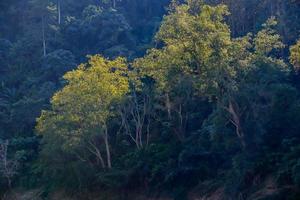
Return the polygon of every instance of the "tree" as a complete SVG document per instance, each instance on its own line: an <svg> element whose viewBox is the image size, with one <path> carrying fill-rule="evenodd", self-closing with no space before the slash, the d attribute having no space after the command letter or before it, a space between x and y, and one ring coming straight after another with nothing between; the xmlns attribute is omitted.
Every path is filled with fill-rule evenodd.
<svg viewBox="0 0 300 200"><path fill-rule="evenodd" d="M154 98L155 98L154 91L155 89L153 84L148 80L140 80L140 78L133 70L130 74L130 90L126 98L119 106L120 114L122 121L122 127L124 132L130 139L135 145L138 150L148 147L150 142L150 131L153 119L155 114L154 105L155 105Z"/></svg>
<svg viewBox="0 0 300 200"><path fill-rule="evenodd" d="M109 4L111 7L115 9L117 5L117 2L121 2L123 0L101 0L101 2L105 4Z"/></svg>
<svg viewBox="0 0 300 200"><path fill-rule="evenodd" d="M80 65L78 69L67 73L63 78L68 82L65 87L54 95L51 102L53 108L49 111L44 111L38 120L37 131L44 136L45 143L48 137L54 134L62 140L65 151L74 152L78 147L83 146L95 155L100 162L103 168L111 168L111 153L109 141L108 119L114 115L113 108L113 103L122 99L124 95L128 92L128 88L127 67L124 59L118 58L112 61L106 60L102 57L97 55L90 57L89 63ZM106 164L101 151L97 146L99 137L104 144L106 155Z"/></svg>
<svg viewBox="0 0 300 200"><path fill-rule="evenodd" d="M63 76L66 72L71 70L75 68L76 64L74 55L70 51L61 49L60 49L50 53L43 58L42 67L45 71L46 76L45 79L51 80L55 82L56 81Z"/></svg>
<svg viewBox="0 0 300 200"><path fill-rule="evenodd" d="M0 174L7 179L7 181L9 189L11 189L12 185L12 178L17 174L18 162L17 160L13 159L9 159L8 155L8 151L9 141L7 140L4 142L0 141Z"/></svg>
<svg viewBox="0 0 300 200"><path fill-rule="evenodd" d="M36 18L38 19L36 20L40 22L40 30L42 42L43 50L43 55L46 56L47 52L46 31L47 33L46 29L48 25L48 13L47 4L48 2L44 0L40 1L32 0L30 3L32 4L32 8L35 14L35 15L31 17Z"/></svg>
<svg viewBox="0 0 300 200"><path fill-rule="evenodd" d="M290 62L294 67L297 72L300 68L300 40L298 40L298 42L294 45L290 47Z"/></svg>
<svg viewBox="0 0 300 200"><path fill-rule="evenodd" d="M82 18L69 20L71 21L66 24L62 32L65 43L70 50L78 57L83 57L87 55L92 55L100 53L111 58L114 58L118 56L125 56L130 57L132 53L131 49L136 46L135 45L131 32L132 28L127 20L123 14L116 10L112 9L103 9L96 5L88 5L82 12ZM73 41L78 41L75 45Z"/></svg>
<svg viewBox="0 0 300 200"><path fill-rule="evenodd" d="M0 59L2 62L1 64L2 66L0 70L1 73L0 78L2 78L1 76L7 73L7 72L9 68L9 51L12 45L10 41L4 39L0 39Z"/></svg>
<svg viewBox="0 0 300 200"><path fill-rule="evenodd" d="M61 23L61 0L57 0L57 12L58 16L57 17L59 26Z"/></svg>
<svg viewBox="0 0 300 200"><path fill-rule="evenodd" d="M192 88L191 91L196 90L198 94L208 98L220 98L221 92L223 86L222 79L232 80L234 75L234 70L228 64L230 54L229 50L233 42L231 41L229 28L224 22L224 16L228 14L227 8L223 5L214 7L209 6L197 1L188 1L188 3L183 5L178 6L165 18L159 31L156 36L157 40L164 44L163 49L153 49L149 51L145 58L136 60L135 66L143 73L141 75L152 77L156 81L165 97L165 106L169 119L178 118L182 122L185 115L182 111L183 105L186 104L186 100L192 96L188 93L181 96L187 98L175 100L174 94L184 83L190 85L186 88ZM183 93L190 90L182 89ZM179 117L173 117L174 112ZM181 124L182 128L184 123L176 123Z"/></svg>
<svg viewBox="0 0 300 200"><path fill-rule="evenodd" d="M236 134L244 148L247 146L247 138L252 137L250 132L246 134L244 126L250 121L260 122L254 117L260 112L258 107L263 104L260 99L254 100L250 91L255 92L262 90L268 91L271 83L279 82L279 77L283 77L286 70L286 66L281 59L276 59L273 53L285 46L280 42L280 37L273 28L276 24L274 18L269 19L262 29L253 39L251 35L238 39L231 38L229 26L224 22L225 16L229 14L226 6L220 5L214 7L202 4L197 1L187 1L187 3L176 7L168 16L166 16L156 37L164 46L160 49L151 49L145 57L136 61L135 65L141 72L141 76L149 76L156 80L163 93L165 93L165 106L170 119L172 118L172 111L180 111L182 107L182 103L175 100L171 95L175 88L183 84L184 80L190 80L190 87L195 89L198 96L209 99L216 105L216 110L223 110L222 115L227 116L229 123L234 127ZM265 70L269 71L269 77L263 72L259 77L254 74ZM243 113L253 113L247 121ZM179 114L179 118L182 118L182 112L174 112ZM255 97L263 98L258 92ZM254 111L254 107L259 110ZM185 97L190 98L189 94ZM278 78L277 82L274 77Z"/></svg>

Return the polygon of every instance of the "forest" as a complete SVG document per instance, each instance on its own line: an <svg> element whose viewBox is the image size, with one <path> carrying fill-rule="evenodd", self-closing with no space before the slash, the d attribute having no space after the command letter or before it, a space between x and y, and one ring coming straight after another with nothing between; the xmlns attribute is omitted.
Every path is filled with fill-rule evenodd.
<svg viewBox="0 0 300 200"><path fill-rule="evenodd" d="M7 200L300 200L300 0L82 0L0 0L0 200Z"/></svg>

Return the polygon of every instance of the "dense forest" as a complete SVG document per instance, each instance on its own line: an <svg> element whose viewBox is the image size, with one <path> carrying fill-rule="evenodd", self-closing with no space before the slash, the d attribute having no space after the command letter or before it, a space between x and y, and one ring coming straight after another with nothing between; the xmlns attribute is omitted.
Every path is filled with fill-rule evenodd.
<svg viewBox="0 0 300 200"><path fill-rule="evenodd" d="M300 200L300 0L294 0L47 0L0 0L0 199L7 200L70 200L221 200Z"/></svg>

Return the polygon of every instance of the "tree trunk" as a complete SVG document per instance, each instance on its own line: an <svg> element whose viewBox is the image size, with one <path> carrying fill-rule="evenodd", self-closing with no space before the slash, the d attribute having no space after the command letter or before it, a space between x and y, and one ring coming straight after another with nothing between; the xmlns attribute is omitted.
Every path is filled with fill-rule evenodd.
<svg viewBox="0 0 300 200"><path fill-rule="evenodd" d="M102 168L105 168L105 164L101 153L99 150L100 149L96 149L97 154L101 164Z"/></svg>
<svg viewBox="0 0 300 200"><path fill-rule="evenodd" d="M241 124L240 119L240 115L237 110L232 101L231 102L230 100L229 105L227 109L230 114L231 114L232 118L231 120L230 120L233 125L234 125L236 129L236 133L241 142L241 143L244 149L246 146L245 138L244 134Z"/></svg>
<svg viewBox="0 0 300 200"><path fill-rule="evenodd" d="M45 24L44 15L42 18L42 33L43 47L43 56L45 57L47 52L46 51L46 46L45 31Z"/></svg>
<svg viewBox="0 0 300 200"><path fill-rule="evenodd" d="M171 104L169 95L167 92L166 97L166 102L165 102L167 110L168 116L169 121L171 118Z"/></svg>
<svg viewBox="0 0 300 200"><path fill-rule="evenodd" d="M0 144L0 172L2 172L3 176L4 177L6 178L8 186L11 191L12 188L12 179L15 174L16 174L17 166L17 160L9 160L8 155L8 150L9 142L7 139L5 142Z"/></svg>
<svg viewBox="0 0 300 200"><path fill-rule="evenodd" d="M102 169L106 168L104 160L101 152L97 147L91 140L89 143L91 145L92 149L88 148L89 151L94 154L97 158L97 159L98 165L100 160L101 167L104 168Z"/></svg>
<svg viewBox="0 0 300 200"><path fill-rule="evenodd" d="M60 26L61 22L61 5L60 0L57 0L57 5L58 19L58 23Z"/></svg>
<svg viewBox="0 0 300 200"><path fill-rule="evenodd" d="M104 132L104 140L106 149L107 159L107 166L110 170L112 168L111 161L111 156L109 144L108 139L108 132L106 124L104 127L105 134Z"/></svg>

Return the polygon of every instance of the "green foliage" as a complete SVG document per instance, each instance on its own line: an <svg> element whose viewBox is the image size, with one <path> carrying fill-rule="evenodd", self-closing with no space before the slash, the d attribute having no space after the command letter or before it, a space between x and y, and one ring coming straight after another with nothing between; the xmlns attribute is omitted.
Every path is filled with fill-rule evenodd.
<svg viewBox="0 0 300 200"><path fill-rule="evenodd" d="M258 33L256 38L254 42L255 42L255 49L258 54L263 54L267 55L273 50L280 49L284 47L284 46L280 40L280 35L278 35L274 29L274 25L275 27L277 24L277 22L274 17L271 18L267 20L267 21L263 26L264 29Z"/></svg>
<svg viewBox="0 0 300 200"><path fill-rule="evenodd" d="M58 189L73 193L92 193L96 191L105 193L103 198L108 199L109 194L115 193L111 198L122 199L131 198L131 194L141 190L147 196L155 198L163 194L174 199L187 199L193 187L208 196L216 189L224 191L222 197L230 199L247 198L256 193L270 177L276 177L279 192L268 197L282 199L286 193L296 196L299 189L299 169L300 107L298 75L292 72L288 63L287 47L295 41L299 30L299 5L294 1L235 1L203 0L172 1L167 14L164 7L171 1L131 0L80 1L68 0L21 0L0 3L0 50L0 139L10 141L8 159L19 161L18 174L11 180L14 187L42 188L45 196ZM290 62L297 72L299 65L299 41L290 48ZM1 192L5 192L6 181L0 180Z"/></svg>
<svg viewBox="0 0 300 200"><path fill-rule="evenodd" d="M296 71L297 71L300 66L300 40L293 46L291 46L290 51L290 62L294 67Z"/></svg>
<svg viewBox="0 0 300 200"><path fill-rule="evenodd" d="M61 142L61 150L79 156L84 148L90 146L95 150L89 150L96 153L103 167L105 165L100 151L95 143L97 138L102 137L106 146L107 160L107 167L111 168L111 161L108 140L107 124L109 119L115 115L113 105L114 102L121 100L128 90L127 66L124 59L120 58L112 61L105 60L102 56L92 56L86 65L82 64L78 68L64 75L64 79L68 82L65 87L54 95L51 102L53 108L49 111L43 111L41 116L38 120L37 125L37 131L44 136L45 142L50 145L46 153L52 155L52 142L56 140Z"/></svg>
<svg viewBox="0 0 300 200"><path fill-rule="evenodd" d="M63 76L66 72L71 70L75 68L76 64L74 55L69 51L60 49L50 53L46 56L44 57L42 66L43 70L47 71L46 75L45 80L49 79L47 80L55 81Z"/></svg>
<svg viewBox="0 0 300 200"><path fill-rule="evenodd" d="M297 186L299 186L300 184L300 166L299 159L297 163L293 168L292 175L294 181Z"/></svg>

